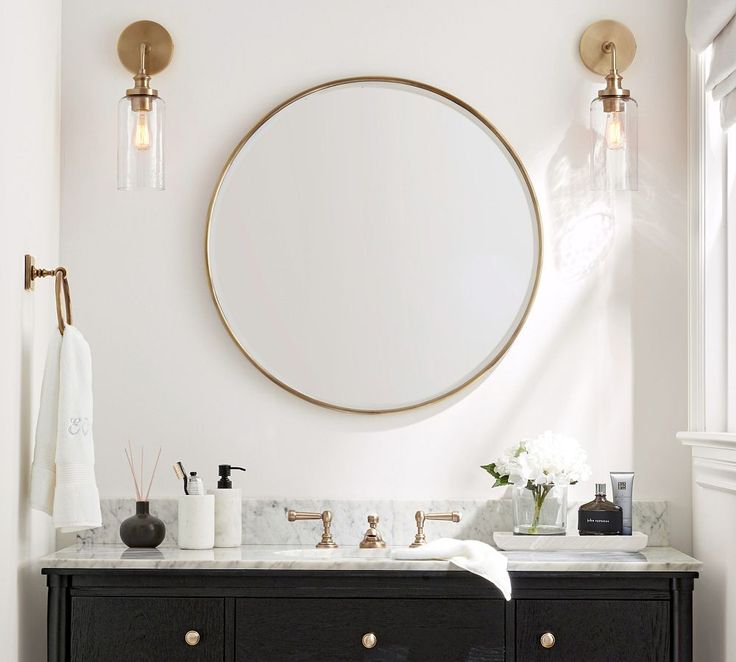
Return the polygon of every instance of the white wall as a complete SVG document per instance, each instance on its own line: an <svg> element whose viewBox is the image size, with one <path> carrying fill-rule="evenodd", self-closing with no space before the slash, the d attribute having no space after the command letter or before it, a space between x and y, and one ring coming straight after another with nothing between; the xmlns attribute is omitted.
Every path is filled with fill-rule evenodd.
<svg viewBox="0 0 736 662"><path fill-rule="evenodd" d="M614 6L602 0L491 2L313 0L309 2L133 0L124 3L66 0L63 7L62 176L62 258L71 270L76 319L92 345L95 363L98 476L103 496L132 495L121 449L129 438L151 450L164 445L164 466L180 459L212 482L218 462L247 464L246 493L253 496L281 494L308 497L483 497L494 493L478 466L515 439L549 429L574 434L588 447L595 472L590 484L577 487L575 497L590 495L593 480L606 480L610 469L636 470L635 497L671 501L676 546L690 549L689 455L673 439L686 422L685 172L686 168L684 0L623 0ZM246 361L221 324L208 291L203 252L206 208L221 168L239 138L270 108L301 89L331 79L358 74L387 74L423 80L456 94L488 116L516 148L528 168L542 205L546 257L541 288L527 325L498 369L479 385L447 403L401 415L369 417L332 412L301 401L270 383ZM627 23L638 38L638 56L625 78L640 103L640 192L608 201L586 191L587 106L602 82L587 72L576 55L579 35L591 21L612 17ZM167 191L120 194L115 188L116 102L131 81L114 53L117 35L126 24L141 17L160 21L171 31L177 48L170 68L154 80L168 104ZM153 493L173 495L179 490L167 465Z"/></svg>
<svg viewBox="0 0 736 662"><path fill-rule="evenodd" d="M12 94L4 94L0 109L0 298L0 419L2 423L4 536L0 549L0 637L3 661L37 662L45 658L45 582L31 560L53 549L53 536L47 516L29 510L29 481L33 431L47 340L53 328L53 291L51 282L40 283L33 294L23 291L23 262L25 252L36 255L39 266L54 266L58 260L59 196L59 74L61 6L59 0L25 0L21 2L0 2L0 58L12 71Z"/></svg>

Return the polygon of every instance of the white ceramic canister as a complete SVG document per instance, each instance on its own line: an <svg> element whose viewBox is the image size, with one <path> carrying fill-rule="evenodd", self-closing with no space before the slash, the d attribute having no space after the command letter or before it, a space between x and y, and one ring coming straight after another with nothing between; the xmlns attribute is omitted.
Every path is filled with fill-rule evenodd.
<svg viewBox="0 0 736 662"><path fill-rule="evenodd" d="M222 548L239 547L242 543L242 489L215 489L210 491L215 500L215 547Z"/></svg>
<svg viewBox="0 0 736 662"><path fill-rule="evenodd" d="M178 544L180 549L212 549L215 541L215 497L211 495L186 495L178 497Z"/></svg>

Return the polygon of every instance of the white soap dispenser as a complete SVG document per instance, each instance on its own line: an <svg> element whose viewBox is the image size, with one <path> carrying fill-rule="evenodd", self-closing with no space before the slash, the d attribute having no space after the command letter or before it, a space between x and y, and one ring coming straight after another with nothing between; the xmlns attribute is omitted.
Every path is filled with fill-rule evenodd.
<svg viewBox="0 0 736 662"><path fill-rule="evenodd" d="M242 492L240 488L233 489L230 477L232 470L247 471L244 467L225 465L218 465L219 477L216 489L209 491L215 498L215 547L226 548L242 546Z"/></svg>

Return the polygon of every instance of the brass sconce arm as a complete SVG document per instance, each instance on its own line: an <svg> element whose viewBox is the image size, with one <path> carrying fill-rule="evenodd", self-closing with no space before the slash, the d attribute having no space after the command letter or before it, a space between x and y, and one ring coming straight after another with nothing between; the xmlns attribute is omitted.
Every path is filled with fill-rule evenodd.
<svg viewBox="0 0 736 662"><path fill-rule="evenodd" d="M607 41L602 44L602 48L603 52L611 55L611 66L610 73L617 73L616 48L616 44L612 41Z"/></svg>

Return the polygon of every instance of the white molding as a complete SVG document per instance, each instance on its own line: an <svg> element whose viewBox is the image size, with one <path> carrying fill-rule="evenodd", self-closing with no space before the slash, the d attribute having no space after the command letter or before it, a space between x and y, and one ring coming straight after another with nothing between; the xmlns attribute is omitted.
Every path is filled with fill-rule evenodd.
<svg viewBox="0 0 736 662"><path fill-rule="evenodd" d="M736 494L736 462L731 462L708 458L695 457L693 460L693 478L696 484L707 489L713 489L730 493Z"/></svg>
<svg viewBox="0 0 736 662"><path fill-rule="evenodd" d="M676 435L681 444L692 447L692 472L694 483L701 487L736 494L736 433L681 432ZM699 516L697 510L693 516Z"/></svg>
<svg viewBox="0 0 736 662"><path fill-rule="evenodd" d="M722 432L718 433L714 432L700 432L685 431L677 433L676 437L683 445L704 448L709 448L733 451L736 453L736 433ZM734 460L736 463L736 456Z"/></svg>
<svg viewBox="0 0 736 662"><path fill-rule="evenodd" d="M689 213L688 234L688 368L689 379L688 416L690 430L729 430L728 403L729 351L729 333L728 280L729 274L727 218L728 208L727 171L727 139L720 125L718 105L704 88L711 55L710 49L699 55L690 51L688 77L689 92L688 111L688 202Z"/></svg>
<svg viewBox="0 0 736 662"><path fill-rule="evenodd" d="M688 201L689 213L688 236L688 299L689 313L688 346L689 402L688 413L689 427L692 431L705 429L705 349L704 345L705 331L705 275L704 242L705 214L705 158L707 141L706 131L705 58L690 49L688 77L689 92L688 135Z"/></svg>

